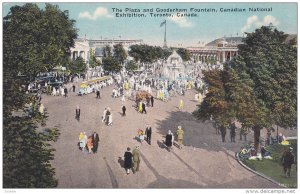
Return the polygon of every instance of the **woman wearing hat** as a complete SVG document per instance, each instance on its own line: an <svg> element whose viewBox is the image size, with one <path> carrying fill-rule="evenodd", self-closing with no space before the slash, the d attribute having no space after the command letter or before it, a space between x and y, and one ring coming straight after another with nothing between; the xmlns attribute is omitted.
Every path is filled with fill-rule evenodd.
<svg viewBox="0 0 300 194"><path fill-rule="evenodd" d="M131 152L129 147L128 146L127 150L124 155L124 167L125 169L127 174L128 174L131 172L129 171L132 167L132 162L133 158L132 158L133 156Z"/></svg>
<svg viewBox="0 0 300 194"><path fill-rule="evenodd" d="M182 149L183 138L184 132L185 131L183 131L181 126L178 126L177 133L177 138L180 150L181 149Z"/></svg>
<svg viewBox="0 0 300 194"><path fill-rule="evenodd" d="M166 134L166 139L165 143L169 152L170 152L170 150L172 146L172 137L173 139L172 135L171 130L169 130L167 136Z"/></svg>

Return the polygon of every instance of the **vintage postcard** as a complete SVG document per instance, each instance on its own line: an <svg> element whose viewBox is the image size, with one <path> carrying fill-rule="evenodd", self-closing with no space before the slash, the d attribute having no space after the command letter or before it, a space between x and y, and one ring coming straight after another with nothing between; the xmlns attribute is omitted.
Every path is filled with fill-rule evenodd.
<svg viewBox="0 0 300 194"><path fill-rule="evenodd" d="M150 189L155 188L178 189L243 189L250 193L254 192L267 193L277 189L292 193L297 190L297 86L298 4L294 2L250 2L246 3L232 2L205 3L201 2L88 2L2 2L3 70L2 79L3 93L3 188L7 193L29 188L90 189Z"/></svg>

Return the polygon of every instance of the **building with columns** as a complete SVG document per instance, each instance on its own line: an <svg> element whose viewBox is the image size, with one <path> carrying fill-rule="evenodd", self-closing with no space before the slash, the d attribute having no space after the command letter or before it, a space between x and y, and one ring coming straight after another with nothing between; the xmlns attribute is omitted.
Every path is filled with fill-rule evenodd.
<svg viewBox="0 0 300 194"><path fill-rule="evenodd" d="M91 48L95 54L96 57L101 59L103 56L103 48L108 45L109 45L112 49L114 45L118 44L122 44L125 50L128 51L128 50L131 45L134 45L139 44L137 45L143 44L143 40L139 39L116 39L118 40L110 39L97 39L91 40L79 38L75 40L75 44L74 48L71 48L71 56L70 56L72 60L76 60L79 56L83 58L87 64L89 60L90 56L89 52Z"/></svg>
<svg viewBox="0 0 300 194"><path fill-rule="evenodd" d="M198 61L202 62L210 60L217 61L223 63L229 60L238 55L238 45L243 43L242 41L243 37L223 37L210 42L204 46L200 47L188 47L187 49L190 53L195 62L199 62Z"/></svg>

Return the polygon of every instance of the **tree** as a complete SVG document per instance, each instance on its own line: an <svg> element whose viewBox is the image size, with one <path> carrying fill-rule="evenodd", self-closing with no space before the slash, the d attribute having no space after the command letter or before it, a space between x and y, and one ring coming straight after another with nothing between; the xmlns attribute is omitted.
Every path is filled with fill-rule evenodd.
<svg viewBox="0 0 300 194"><path fill-rule="evenodd" d="M134 61L129 61L126 65L126 70L130 71L137 70L138 66L137 65Z"/></svg>
<svg viewBox="0 0 300 194"><path fill-rule="evenodd" d="M102 64L105 71L114 72L119 72L122 68L121 64L114 58L112 57L107 57L103 59Z"/></svg>
<svg viewBox="0 0 300 194"><path fill-rule="evenodd" d="M96 67L101 65L100 61L97 60L95 55L95 51L91 48L89 51L89 57L90 55L89 60L89 66L92 68Z"/></svg>
<svg viewBox="0 0 300 194"><path fill-rule="evenodd" d="M190 59L190 54L188 50L183 48L179 48L177 51L177 52L181 57L183 60L184 61L189 61Z"/></svg>
<svg viewBox="0 0 300 194"><path fill-rule="evenodd" d="M221 97L228 106L219 107L220 111L232 112L235 117L242 125L254 129L254 138L255 148L258 149L260 130L265 127L268 128L275 124L282 127L294 127L297 123L297 50L293 45L286 43L287 35L274 29L264 26L252 33L248 33L244 44L239 46L239 51L240 55L226 64L224 70L221 74L222 82L218 76L213 76L209 74L205 74L205 79L209 85L209 92L197 113L198 118L206 118L208 112L215 116L219 116L214 105L214 101L211 101L211 96ZM223 90L220 86L216 91L213 82L216 82L224 86L225 97L222 92ZM226 120L228 118L228 114L223 114L222 118Z"/></svg>
<svg viewBox="0 0 300 194"><path fill-rule="evenodd" d="M78 57L75 61L71 61L69 65L68 64L69 69L71 72L71 74L81 74L85 72L87 68L87 66L82 57Z"/></svg>
<svg viewBox="0 0 300 194"><path fill-rule="evenodd" d="M246 68L245 70L251 77L255 84L255 93L258 99L262 100L268 110L270 111L272 123L282 127L295 127L297 122L297 48L294 47L286 42L287 35L275 29L274 30L269 27L263 27L258 29L253 33L248 33L245 42L246 44L240 48L241 54L245 60L246 64Z"/></svg>
<svg viewBox="0 0 300 194"><path fill-rule="evenodd" d="M130 45L129 55L134 58L135 61L137 62L148 63L152 63L158 60L159 59L163 59L165 58L165 54L163 49L161 47L157 47L146 45L132 45L131 47Z"/></svg>
<svg viewBox="0 0 300 194"><path fill-rule="evenodd" d="M3 18L3 29L5 29L3 36L5 50L4 59L8 65L12 65L14 66L13 70L22 74L35 76L37 73L49 70L60 64L65 55L69 55L70 51L70 47L74 47L74 40L77 36L77 29L74 28L75 22L74 20L69 20L67 11L61 12L58 7L50 4L46 4L45 10L40 10L36 4L25 4L23 7L17 6L12 7L8 15ZM13 57L10 53L14 53Z"/></svg>
<svg viewBox="0 0 300 194"><path fill-rule="evenodd" d="M70 51L70 47L74 45L74 40L77 36L77 31L74 27L75 21L69 19L67 11L60 11L57 6L46 4L45 10L39 9L37 5L28 3L23 6L12 6L7 16L3 17L3 88L5 92L3 96L3 188L38 188L57 187L57 182L54 170L49 161L53 159L53 149L49 143L56 140L60 132L56 129L45 129L40 132L36 131L46 120L47 116L39 114L34 105L28 108L30 103L37 103L33 98L25 93L28 80L19 79L19 73L28 77L37 75L40 72L44 72L51 69L57 65L63 64Z"/></svg>
<svg viewBox="0 0 300 194"><path fill-rule="evenodd" d="M209 85L209 89L207 94L203 101L199 106L198 110L195 114L199 119L206 120L210 119L212 115L214 119L219 126L227 127L231 122L231 121L234 117L234 114L232 110L229 102L226 98L226 96L223 79L223 72L222 72L218 70L214 70L210 71L204 72L205 78L204 76L205 82Z"/></svg>
<svg viewBox="0 0 300 194"><path fill-rule="evenodd" d="M127 57L127 53L126 53L125 49L124 49L122 44L116 44L115 46L114 44L113 54L114 52L113 57L121 64L123 64Z"/></svg>
<svg viewBox="0 0 300 194"><path fill-rule="evenodd" d="M108 45L106 45L103 50L103 57L112 57L112 50L110 46Z"/></svg>

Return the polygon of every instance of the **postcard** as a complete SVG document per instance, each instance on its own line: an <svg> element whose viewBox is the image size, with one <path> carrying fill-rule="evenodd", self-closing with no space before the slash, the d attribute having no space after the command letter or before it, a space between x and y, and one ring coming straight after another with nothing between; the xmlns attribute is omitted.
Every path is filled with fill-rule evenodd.
<svg viewBox="0 0 300 194"><path fill-rule="evenodd" d="M17 189L53 188L64 189L159 189L227 189L243 189L247 192L267 192L277 189L294 192L297 187L297 56L298 3L293 2L250 2L246 3L232 2L205 3L195 2L88 2L3 2L3 80L3 187L6 192L13 192Z"/></svg>

